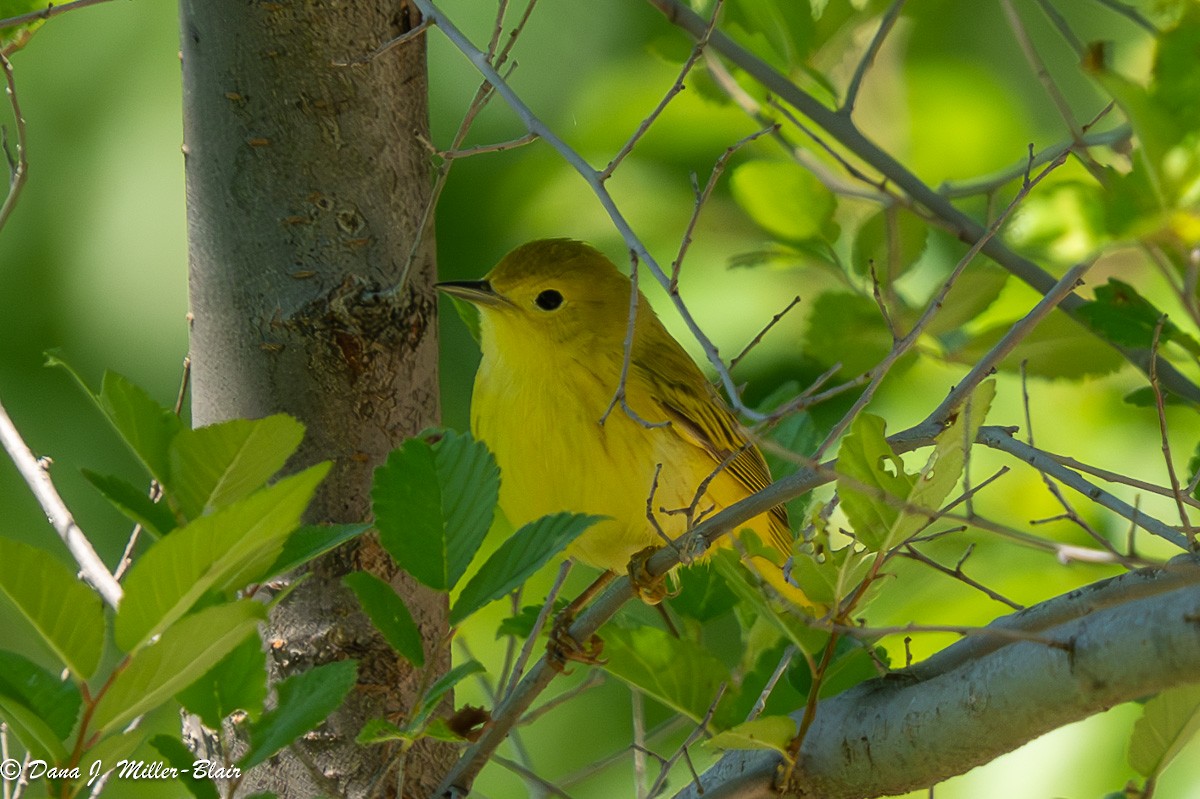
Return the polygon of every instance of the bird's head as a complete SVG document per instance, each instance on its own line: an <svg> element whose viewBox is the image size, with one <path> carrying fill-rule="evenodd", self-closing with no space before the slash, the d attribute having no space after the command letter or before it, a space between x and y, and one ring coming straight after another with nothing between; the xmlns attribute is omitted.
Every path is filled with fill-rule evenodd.
<svg viewBox="0 0 1200 799"><path fill-rule="evenodd" d="M514 349L552 346L572 348L620 346L627 330L631 283L607 257L589 245L568 239L547 239L528 243L513 250L482 280L438 283L438 288L450 295L471 302L479 308L485 340L491 335L502 352Z"/></svg>

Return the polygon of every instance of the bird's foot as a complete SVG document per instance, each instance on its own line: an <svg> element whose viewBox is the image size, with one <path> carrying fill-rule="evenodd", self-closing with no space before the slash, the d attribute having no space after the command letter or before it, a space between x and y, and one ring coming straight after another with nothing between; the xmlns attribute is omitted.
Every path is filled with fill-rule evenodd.
<svg viewBox="0 0 1200 799"><path fill-rule="evenodd" d="M580 642L570 633L570 627L574 619L574 614L568 614L565 609L555 620L548 636L547 651L547 663L558 672L569 673L566 667L568 662L572 661L589 665L600 665L605 662L601 657L605 643L599 636L594 634L585 642Z"/></svg>
<svg viewBox="0 0 1200 799"><path fill-rule="evenodd" d="M646 603L650 605L658 605L671 593L667 583L666 575L652 576L647 567L648 561L661 547L650 546L634 554L629 562L628 571L632 587L636 595Z"/></svg>

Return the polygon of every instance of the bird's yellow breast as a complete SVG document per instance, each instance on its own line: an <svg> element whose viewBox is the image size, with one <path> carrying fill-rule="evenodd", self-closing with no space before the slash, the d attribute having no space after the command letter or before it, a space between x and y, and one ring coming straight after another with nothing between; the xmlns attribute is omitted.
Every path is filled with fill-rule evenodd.
<svg viewBox="0 0 1200 799"><path fill-rule="evenodd" d="M608 516L609 520L596 524L571 546L570 556L593 567L623 571L632 555L646 547L667 543L647 517L648 504L653 510L658 526L668 538L676 538L688 528L688 516L681 510L694 504L695 517L731 504L750 493L729 475L719 474L708 484L706 496L695 502L697 488L719 465L681 435L670 423L647 428L616 406L601 425L601 420L619 382L621 353L587 352L588 364L581 363L565 350L543 349L535 359L504 360L489 339L495 332L484 331L484 358L476 377L472 406L472 430L493 451L501 470L500 507L516 527L548 514L564 511ZM666 422L651 404L638 401L639 387L630 385L630 403L648 423ZM768 529L765 516L757 526Z"/></svg>

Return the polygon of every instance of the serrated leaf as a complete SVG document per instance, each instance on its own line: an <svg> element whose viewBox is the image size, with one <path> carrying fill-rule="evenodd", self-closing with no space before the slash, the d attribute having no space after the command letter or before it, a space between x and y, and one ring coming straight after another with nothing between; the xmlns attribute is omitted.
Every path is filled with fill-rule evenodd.
<svg viewBox="0 0 1200 799"><path fill-rule="evenodd" d="M824 364L842 363L841 373L848 376L859 375L876 366L891 351L894 339L877 306L871 298L843 292L825 292L814 302L805 335L804 351ZM912 363L912 356L905 356L896 366Z"/></svg>
<svg viewBox="0 0 1200 799"><path fill-rule="evenodd" d="M101 599L93 590L78 580L74 572L49 553L21 542L0 538L0 589L31 624L51 650L80 680L86 680L94 673L102 653L106 626Z"/></svg>
<svg viewBox="0 0 1200 799"><path fill-rule="evenodd" d="M1150 349L1154 344L1157 330L1160 344L1173 341L1194 355L1200 355L1200 344L1165 317L1164 313L1139 294L1133 286L1111 276L1106 284L1095 289L1095 299L1084 303L1079 310L1079 315L1095 331L1107 340L1122 346Z"/></svg>
<svg viewBox="0 0 1200 799"><path fill-rule="evenodd" d="M995 394L995 380L983 381L973 393L968 404L957 412L950 425L935 438L935 446L919 473L914 475L906 472L902 461L894 452L884 436L885 423L878 417L864 413L852 424L850 433L843 442L837 464L839 493L843 507L859 541L870 551L887 550L906 539L928 524L929 516L904 507L937 511L960 479L965 461L965 450L972 445Z"/></svg>
<svg viewBox="0 0 1200 799"><path fill-rule="evenodd" d="M422 668L425 663L424 651L420 631L403 600L389 584L372 573L358 571L347 575L341 580L355 595L367 616L391 647L418 668Z"/></svg>
<svg viewBox="0 0 1200 799"><path fill-rule="evenodd" d="M153 501L145 489L141 489L116 476L99 474L82 468L83 475L117 510L136 523L156 538L160 538L177 527L177 522L170 508L164 503Z"/></svg>
<svg viewBox="0 0 1200 799"><path fill-rule="evenodd" d="M493 517L499 491L499 470L486 446L467 435L448 430L426 435L438 437L433 445L423 438L410 439L389 455L387 462L375 472L372 501L380 541L399 565L421 582L436 590L448 590L457 584L481 544Z"/></svg>
<svg viewBox="0 0 1200 799"><path fill-rule="evenodd" d="M1125 362L1120 353L1107 346L1098 346L1096 335L1061 311L1054 310L998 364L1001 370L1017 373L1025 362L1027 375L1049 378L1077 379L1082 377L1108 374L1120 368ZM956 362L974 365L1011 329L1011 324L1001 324L984 331L962 346L947 352L947 357Z"/></svg>
<svg viewBox="0 0 1200 799"><path fill-rule="evenodd" d="M795 721L788 716L774 715L761 717L743 723L717 734L705 742L706 746L716 749L772 750L786 755L791 740L796 736L798 729Z"/></svg>
<svg viewBox="0 0 1200 799"><path fill-rule="evenodd" d="M722 683L730 679L728 670L722 662L694 641L676 638L666 631L647 626L627 629L611 626L605 628L604 670L636 689L696 721L705 716Z"/></svg>
<svg viewBox="0 0 1200 799"><path fill-rule="evenodd" d="M559 513L543 517L522 527L493 553L462 590L450 613L450 624L456 625L485 605L509 593L603 517L581 514Z"/></svg>
<svg viewBox="0 0 1200 799"><path fill-rule="evenodd" d="M158 735L150 739L149 743L164 759L169 766L179 770L181 774L189 775L197 756L179 738L167 735ZM220 799L216 786L210 780L183 777L178 780L195 799Z"/></svg>
<svg viewBox="0 0 1200 799"><path fill-rule="evenodd" d="M305 427L287 414L278 414L257 420L235 419L201 428L181 430L171 443L169 451L170 478L166 486L186 518L193 519L243 498L264 486L284 465L300 444Z"/></svg>
<svg viewBox="0 0 1200 799"><path fill-rule="evenodd" d="M885 549L890 541L902 540L925 523L921 517L907 516L905 524L900 524L902 512L897 505L905 501L913 489L915 477L906 472L902 461L885 439L885 422L881 417L864 413L856 418L842 443L837 461L838 489L842 507L852 525L856 538L871 551Z"/></svg>
<svg viewBox="0 0 1200 799"><path fill-rule="evenodd" d="M1200 685L1185 685L1166 690L1147 702L1143 709L1143 713L1134 726L1129 745L1129 763L1143 777L1153 778L1160 774L1187 743L1192 740L1200 726Z"/></svg>
<svg viewBox="0 0 1200 799"><path fill-rule="evenodd" d="M106 371L102 379L101 389L96 400L110 422L133 452L160 483L166 484L169 476L169 444L184 425L175 414L152 399L147 392L117 373Z"/></svg>
<svg viewBox="0 0 1200 799"><path fill-rule="evenodd" d="M774 161L758 160L745 163L735 169L731 178L732 195L754 222L773 236L792 243L815 239L831 240L836 232L833 217L836 201L832 193L811 173L792 161Z"/></svg>
<svg viewBox="0 0 1200 799"><path fill-rule="evenodd" d="M738 599L720 574L707 562L700 562L678 570L677 577L679 584L678 592L670 596L667 601L671 609L684 616L704 622L722 615L731 609Z"/></svg>
<svg viewBox="0 0 1200 799"><path fill-rule="evenodd" d="M115 641L127 653L142 645L186 613L208 590L236 590L261 577L278 558L288 534L295 530L316 488L330 468L326 462L284 479L208 516L201 517L154 544L132 567L125 584L125 595L115 620Z"/></svg>
<svg viewBox="0 0 1200 799"><path fill-rule="evenodd" d="M41 719L59 740L66 740L78 717L82 701L79 689L71 680L62 680L21 655L13 652L0 651L0 696L19 702Z"/></svg>
<svg viewBox="0 0 1200 799"><path fill-rule="evenodd" d="M351 659L319 665L281 681L276 685L277 705L249 728L249 747L237 765L245 770L264 761L305 733L313 729L337 709L354 686L357 678L357 663Z"/></svg>
<svg viewBox="0 0 1200 799"><path fill-rule="evenodd" d="M304 525L298 528L288 537L278 558L266 571L266 577L272 577L292 571L360 535L370 529L371 524Z"/></svg>
<svg viewBox="0 0 1200 799"><path fill-rule="evenodd" d="M207 607L181 619L166 629L155 643L138 650L114 679L97 704L91 721L105 735L121 728L138 716L168 700L199 678L256 630L258 624L265 619L266 609L253 599Z"/></svg>
<svg viewBox="0 0 1200 799"><path fill-rule="evenodd" d="M176 698L187 711L199 717L203 724L211 730L220 730L224 719L238 711L244 711L251 720L260 718L267 695L267 676L266 657L260 637L252 634L226 655L202 676L177 694Z"/></svg>

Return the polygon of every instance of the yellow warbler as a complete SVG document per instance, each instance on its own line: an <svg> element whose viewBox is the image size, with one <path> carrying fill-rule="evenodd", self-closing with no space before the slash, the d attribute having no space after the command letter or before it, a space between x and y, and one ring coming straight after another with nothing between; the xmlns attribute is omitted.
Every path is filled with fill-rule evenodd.
<svg viewBox="0 0 1200 799"><path fill-rule="evenodd" d="M606 570L623 571L632 556L647 547L665 543L647 516L648 503L661 530L673 539L686 531L688 520L682 509L693 508L693 520L725 507L768 485L770 478L765 462L694 362L664 328L642 295L639 300L625 391L630 414L618 406L601 422L621 380L630 305L631 282L599 251L575 240L555 239L527 243L508 254L483 280L440 283L438 288L479 307L482 359L475 381L471 414L472 433L491 448L501 469L500 506L515 526L550 513L572 511L611 517L589 529L568 551L577 560ZM746 524L766 543L787 554L792 540L783 506L779 506ZM696 491L709 480L698 502Z"/></svg>

